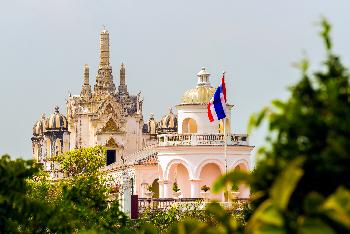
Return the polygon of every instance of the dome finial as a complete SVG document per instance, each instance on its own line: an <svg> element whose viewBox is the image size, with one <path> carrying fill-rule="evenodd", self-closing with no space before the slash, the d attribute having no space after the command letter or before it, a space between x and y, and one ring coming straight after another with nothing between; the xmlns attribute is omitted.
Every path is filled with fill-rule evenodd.
<svg viewBox="0 0 350 234"><path fill-rule="evenodd" d="M54 110L55 108L55 113L59 113L59 106L55 106L55 107Z"/></svg>
<svg viewBox="0 0 350 234"><path fill-rule="evenodd" d="M210 85L209 78L210 74L206 71L205 67L202 67L200 72L197 73L198 81L197 85L199 86L206 85Z"/></svg>

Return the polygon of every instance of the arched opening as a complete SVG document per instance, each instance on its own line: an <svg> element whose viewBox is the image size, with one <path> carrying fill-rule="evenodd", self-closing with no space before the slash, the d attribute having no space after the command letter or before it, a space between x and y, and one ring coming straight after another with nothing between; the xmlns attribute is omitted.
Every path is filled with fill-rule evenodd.
<svg viewBox="0 0 350 234"><path fill-rule="evenodd" d="M182 132L185 133L197 133L197 124L195 120L191 118L187 118L183 120L182 125Z"/></svg>
<svg viewBox="0 0 350 234"><path fill-rule="evenodd" d="M209 187L210 187L209 194L208 198L211 199L219 200L221 201L223 197L223 193L215 194L212 193L212 186L215 180L221 175L221 171L219 167L216 163L209 163L202 167L199 178L201 182L200 183L200 187L203 188L201 187L205 185Z"/></svg>
<svg viewBox="0 0 350 234"><path fill-rule="evenodd" d="M49 139L47 139L46 144L46 151L47 157L51 157L51 140Z"/></svg>
<svg viewBox="0 0 350 234"><path fill-rule="evenodd" d="M155 198L159 198L159 179L155 179L152 184L152 188L153 196L151 197Z"/></svg>
<svg viewBox="0 0 350 234"><path fill-rule="evenodd" d="M171 188L171 194L173 194L173 186L175 182L177 183L179 190L180 188L181 195L178 197L189 198L190 196L190 190L189 173L187 169L183 164L179 163L176 163L170 166L172 167L169 170L169 180Z"/></svg>
<svg viewBox="0 0 350 234"><path fill-rule="evenodd" d="M249 198L250 192L250 191L249 187L245 184L237 184L232 187L232 190L236 197L237 198ZM239 164L235 166L234 170L239 170L246 171L248 170L247 165L246 165L243 163L239 163Z"/></svg>
<svg viewBox="0 0 350 234"><path fill-rule="evenodd" d="M37 144L34 145L33 154L33 160L36 162L40 161L39 160L39 148Z"/></svg>
<svg viewBox="0 0 350 234"><path fill-rule="evenodd" d="M61 144L61 140L57 138L55 144L55 154L56 156L62 153L61 147L62 148Z"/></svg>

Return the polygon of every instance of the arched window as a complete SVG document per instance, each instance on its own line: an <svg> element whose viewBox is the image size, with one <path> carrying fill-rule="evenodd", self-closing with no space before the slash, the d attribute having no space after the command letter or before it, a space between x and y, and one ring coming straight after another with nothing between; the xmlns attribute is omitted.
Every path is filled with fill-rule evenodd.
<svg viewBox="0 0 350 234"><path fill-rule="evenodd" d="M187 118L183 120L182 125L182 132L185 133L197 133L197 124L195 120L191 118Z"/></svg>
<svg viewBox="0 0 350 234"><path fill-rule="evenodd" d="M61 147L61 140L60 139L56 139L55 146L55 154L56 156L60 154L62 152L61 149L62 145Z"/></svg>
<svg viewBox="0 0 350 234"><path fill-rule="evenodd" d="M51 140L49 139L47 139L46 144L46 154L49 158L51 155Z"/></svg>

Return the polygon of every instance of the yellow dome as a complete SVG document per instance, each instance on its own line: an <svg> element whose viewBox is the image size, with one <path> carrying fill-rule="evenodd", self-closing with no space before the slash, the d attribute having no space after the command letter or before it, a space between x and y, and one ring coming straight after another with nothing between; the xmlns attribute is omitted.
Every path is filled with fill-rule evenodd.
<svg viewBox="0 0 350 234"><path fill-rule="evenodd" d="M67 120L65 116L59 113L59 109L56 105L55 110L55 111L53 114L52 113L48 119L47 129L52 130L67 130Z"/></svg>
<svg viewBox="0 0 350 234"><path fill-rule="evenodd" d="M215 87L214 89L210 84L209 79L210 74L206 71L204 67L202 67L201 71L197 74L198 80L197 85L196 87L185 92L182 98L181 103L184 104L207 104L212 97L215 91Z"/></svg>
<svg viewBox="0 0 350 234"><path fill-rule="evenodd" d="M185 92L181 100L182 104L206 104L209 102L213 95L216 89L210 86L198 86Z"/></svg>
<svg viewBox="0 0 350 234"><path fill-rule="evenodd" d="M46 115L42 114L41 119L38 120L35 124L33 128L33 135L36 136L42 136L46 128L46 121L45 116Z"/></svg>

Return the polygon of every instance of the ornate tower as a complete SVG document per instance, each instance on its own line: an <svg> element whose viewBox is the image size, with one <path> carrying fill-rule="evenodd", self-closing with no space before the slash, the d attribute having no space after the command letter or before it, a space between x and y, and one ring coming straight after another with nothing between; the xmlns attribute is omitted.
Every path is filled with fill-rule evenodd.
<svg viewBox="0 0 350 234"><path fill-rule="evenodd" d="M120 84L118 88L118 90L120 94L124 94L127 93L127 87L125 81L125 66L122 62L120 69Z"/></svg>
<svg viewBox="0 0 350 234"><path fill-rule="evenodd" d="M84 82L82 86L81 94L80 95L85 98L91 98L91 87L89 83L89 67L86 63L84 66Z"/></svg>
<svg viewBox="0 0 350 234"><path fill-rule="evenodd" d="M97 98L100 94L114 93L116 88L113 81L112 68L110 65L110 60L109 62L110 57L109 44L109 32L105 29L101 31L100 36L100 61L96 78L96 83L94 87L94 94Z"/></svg>

